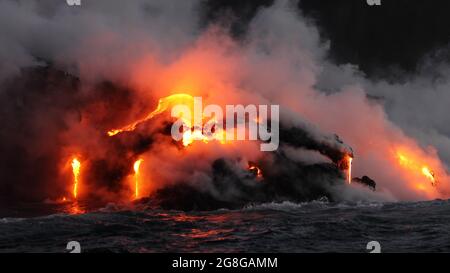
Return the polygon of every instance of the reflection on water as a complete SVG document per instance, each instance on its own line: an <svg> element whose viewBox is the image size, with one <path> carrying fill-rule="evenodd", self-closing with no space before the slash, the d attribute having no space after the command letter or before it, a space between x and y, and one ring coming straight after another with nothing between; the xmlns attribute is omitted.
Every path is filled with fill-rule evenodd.
<svg viewBox="0 0 450 273"><path fill-rule="evenodd" d="M226 235L232 232L234 230L232 229L220 229L208 230L204 230L196 228L192 229L191 229L189 233L174 234L180 236L194 239L205 238L213 237L213 235L216 239L224 239L224 237L222 238L220 236L221 234Z"/></svg>
<svg viewBox="0 0 450 273"><path fill-rule="evenodd" d="M77 202L73 202L75 203L71 203L63 212L65 212L69 214L80 214L85 213L87 212L85 208Z"/></svg>

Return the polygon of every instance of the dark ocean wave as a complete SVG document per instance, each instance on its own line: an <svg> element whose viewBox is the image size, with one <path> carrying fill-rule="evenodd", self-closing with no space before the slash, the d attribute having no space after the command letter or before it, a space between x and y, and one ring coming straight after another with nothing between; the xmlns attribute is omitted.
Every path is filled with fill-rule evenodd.
<svg viewBox="0 0 450 273"><path fill-rule="evenodd" d="M441 200L422 202L377 203L331 203L321 200L305 203L293 203L289 202L249 205L239 210L230 210L224 209L205 212L186 212L171 210L151 209L142 205L124 206L111 205L89 213L79 214L58 213L52 215L27 218L10 217L0 218L0 252L67 252L66 246L69 241L78 241L81 245L81 252L367 252L366 246L369 241L377 241L381 244L382 252L450 252L450 202Z"/></svg>

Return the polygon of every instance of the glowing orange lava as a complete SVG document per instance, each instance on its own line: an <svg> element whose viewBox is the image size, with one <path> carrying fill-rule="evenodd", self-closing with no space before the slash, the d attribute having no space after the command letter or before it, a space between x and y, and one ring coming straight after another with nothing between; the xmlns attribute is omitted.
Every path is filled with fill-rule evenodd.
<svg viewBox="0 0 450 273"><path fill-rule="evenodd" d="M80 207L77 202L76 202L72 204L66 211L71 214L82 214L86 212L86 210Z"/></svg>
<svg viewBox="0 0 450 273"><path fill-rule="evenodd" d="M253 163L251 162L250 162L248 167L248 171L249 170L255 173L257 178L263 178L263 175L261 169Z"/></svg>
<svg viewBox="0 0 450 273"><path fill-rule="evenodd" d="M402 151L397 151L397 157L399 162L401 166L408 170L413 172L416 174L420 174L422 175L430 181L432 186L435 186L437 181L436 180L435 174L426 163L422 162L421 158L414 157L412 154L406 154L406 152ZM416 188L420 188L422 187L418 187Z"/></svg>
<svg viewBox="0 0 450 273"><path fill-rule="evenodd" d="M171 107L178 105L186 105L194 113L194 97L187 94L181 93L179 94L175 94L162 98L159 100L157 108L145 117L134 122L121 128L117 129L113 129L107 132L108 136L114 136L121 133L135 130L138 125L153 118L153 117L166 111ZM196 140L202 141L206 143L211 139L219 140L223 145L225 142L225 136L223 130L216 130L212 137L208 138L207 136L203 135L202 128L197 128L193 125L192 118L194 117L186 118L180 117L187 130L184 131L182 137L182 142L183 146L188 146Z"/></svg>
<svg viewBox="0 0 450 273"><path fill-rule="evenodd" d="M425 166L423 167L422 168L422 172L431 182L434 187L436 183L434 172L429 169L429 168Z"/></svg>
<svg viewBox="0 0 450 273"><path fill-rule="evenodd" d="M133 166L134 170L135 188L135 194L134 196L136 200L139 196L139 172L140 166L143 160L141 159L140 159L136 161L135 162Z"/></svg>
<svg viewBox="0 0 450 273"><path fill-rule="evenodd" d="M174 105L181 104L185 104L191 106L193 109L193 99L194 99L191 95L185 94L175 94L159 99L157 108L145 117L138 120L132 123L121 128L111 130L107 132L108 136L114 136L120 133L136 130L134 129L140 124L151 119L157 115L165 111L170 107Z"/></svg>
<svg viewBox="0 0 450 273"><path fill-rule="evenodd" d="M348 155L347 161L348 159L348 175L347 180L350 185L352 181L352 164L353 158L349 156Z"/></svg>
<svg viewBox="0 0 450 273"><path fill-rule="evenodd" d="M79 177L81 165L80 161L76 158L73 158L71 165L72 165L72 170L74 179L73 188L73 195L74 199L76 199L78 194L78 191Z"/></svg>

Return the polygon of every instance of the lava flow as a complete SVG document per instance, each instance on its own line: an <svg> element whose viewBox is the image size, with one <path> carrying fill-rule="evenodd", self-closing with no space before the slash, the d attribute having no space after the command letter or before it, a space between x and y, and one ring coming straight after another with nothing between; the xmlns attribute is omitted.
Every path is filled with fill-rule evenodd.
<svg viewBox="0 0 450 273"><path fill-rule="evenodd" d="M343 171L345 174L346 175L345 179L349 185L352 181L352 170L353 154L346 153L338 162L337 164L339 169Z"/></svg>
<svg viewBox="0 0 450 273"><path fill-rule="evenodd" d="M133 164L134 174L135 189L135 193L134 195L135 199L139 198L139 172L140 166L143 160L142 159L138 159L140 160L135 161L134 166Z"/></svg>
<svg viewBox="0 0 450 273"><path fill-rule="evenodd" d="M189 105L193 107L193 96L186 94L175 94L159 99L157 108L145 117L138 120L121 128L111 130L107 132L108 136L114 136L121 133L135 130L138 125L142 123L151 119L157 115L165 111L170 107L177 104L182 104Z"/></svg>
<svg viewBox="0 0 450 273"><path fill-rule="evenodd" d="M397 153L397 157L401 166L402 166L410 171L412 171L417 174L420 174L424 176L430 181L432 186L436 186L437 181L435 175L434 171L432 171L428 165L424 163L418 158L413 158L415 157L409 154L408 155L404 152L398 151Z"/></svg>
<svg viewBox="0 0 450 273"><path fill-rule="evenodd" d="M348 174L347 180L349 184L351 184L352 178L352 164L353 158L349 156L348 155L347 161L348 159L348 172L347 176Z"/></svg>
<svg viewBox="0 0 450 273"><path fill-rule="evenodd" d="M263 175L261 169L253 163L251 162L249 162L248 165L248 170L254 173L255 173L257 178L263 178Z"/></svg>
<svg viewBox="0 0 450 273"><path fill-rule="evenodd" d="M436 185L436 181L434 172L429 169L429 168L424 166L423 168L422 166L422 172L431 182L434 187Z"/></svg>
<svg viewBox="0 0 450 273"><path fill-rule="evenodd" d="M79 177L81 165L80 161L76 158L75 157L72 161L71 166L72 164L72 170L74 179L73 188L73 195L74 199L76 199L78 195L78 191Z"/></svg>
<svg viewBox="0 0 450 273"><path fill-rule="evenodd" d="M188 107L193 113L194 103L194 97L190 95L181 93L179 94L175 94L159 99L158 105L156 109L150 113L145 117L138 120L121 128L117 129L113 129L107 132L108 136L114 136L121 133L126 132L134 131L138 125L151 119L157 115L162 113L166 111L170 107L177 105L184 105ZM225 142L224 131L220 129L216 128L212 136L207 136L203 135L202 128L200 128L193 126L192 117L185 117L181 116L178 118L182 119L185 129L182 136L182 143L184 146L188 146L196 140L202 141L206 143L211 139L219 140L223 145ZM211 120L207 122L212 124L213 127L215 120ZM202 119L203 122L203 116Z"/></svg>

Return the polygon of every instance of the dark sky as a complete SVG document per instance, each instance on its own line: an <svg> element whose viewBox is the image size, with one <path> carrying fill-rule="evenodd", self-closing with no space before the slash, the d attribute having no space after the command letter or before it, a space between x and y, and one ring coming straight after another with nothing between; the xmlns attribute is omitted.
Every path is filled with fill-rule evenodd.
<svg viewBox="0 0 450 273"><path fill-rule="evenodd" d="M300 0L298 7L309 18L318 25L323 39L330 41L330 56L336 63L350 63L359 65L362 70L370 76L389 76L393 70L413 72L418 69L425 55L447 46L450 36L450 17L448 13L450 9L450 2L443 0L428 1L424 0L382 0L382 6L368 6L365 0ZM206 1L206 18L223 18L223 14L233 14L235 19L232 24L232 30L238 35L245 33L245 24L255 13L259 7L270 5L273 1L268 0L256 1L220 0ZM446 59L448 54L443 54Z"/></svg>

